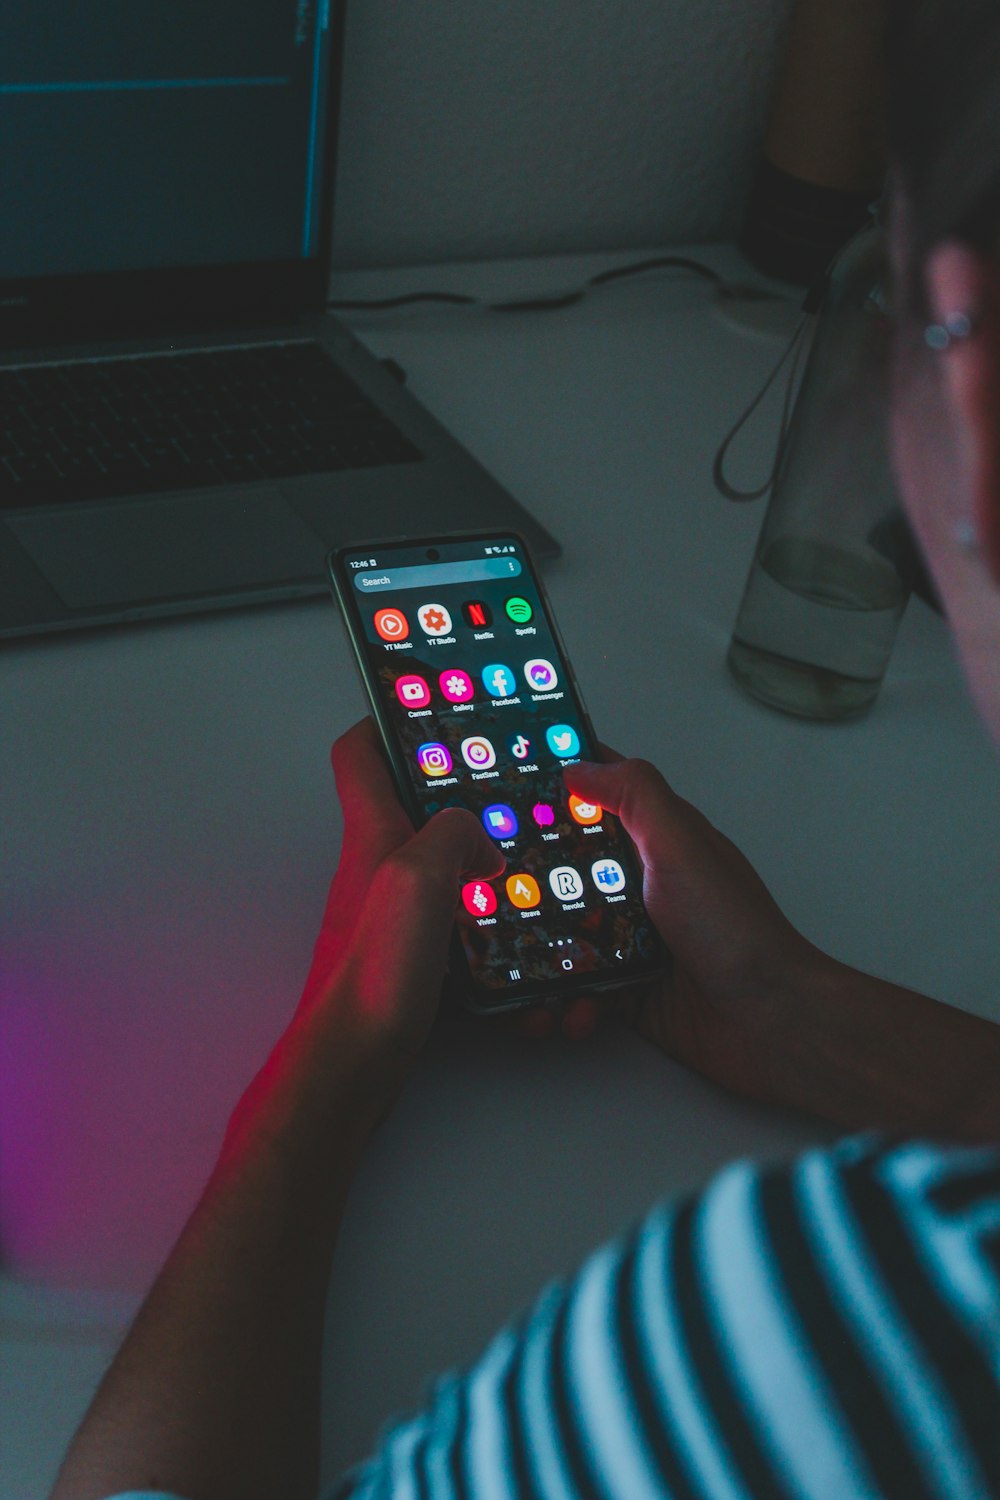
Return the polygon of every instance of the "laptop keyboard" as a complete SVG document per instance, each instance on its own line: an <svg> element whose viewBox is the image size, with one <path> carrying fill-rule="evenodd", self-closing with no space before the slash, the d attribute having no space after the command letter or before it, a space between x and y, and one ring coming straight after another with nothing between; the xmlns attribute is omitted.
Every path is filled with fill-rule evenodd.
<svg viewBox="0 0 1000 1500"><path fill-rule="evenodd" d="M12 507L109 497L418 461L423 456L315 342L295 343L0 370L0 506Z"/></svg>

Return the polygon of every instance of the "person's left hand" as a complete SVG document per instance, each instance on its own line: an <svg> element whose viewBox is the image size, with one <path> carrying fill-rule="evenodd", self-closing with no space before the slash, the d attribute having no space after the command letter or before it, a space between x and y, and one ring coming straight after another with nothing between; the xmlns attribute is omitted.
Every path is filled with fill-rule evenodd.
<svg viewBox="0 0 1000 1500"><path fill-rule="evenodd" d="M373 721L365 718L333 745L332 761L344 822L341 856L330 890L310 969L298 1008L263 1070L252 1082L236 1111L243 1119L267 1108L273 1095L277 1115L318 1108L344 1090L358 1096L360 1111L377 1123L394 1101L431 1028L442 990L450 937L462 884L471 879L493 879L505 869L505 859L473 813L446 808L416 833L396 794Z"/></svg>

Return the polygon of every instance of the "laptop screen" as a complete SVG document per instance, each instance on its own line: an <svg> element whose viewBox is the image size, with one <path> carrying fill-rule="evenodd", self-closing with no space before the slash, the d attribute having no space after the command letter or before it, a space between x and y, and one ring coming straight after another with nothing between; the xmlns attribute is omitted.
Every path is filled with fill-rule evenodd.
<svg viewBox="0 0 1000 1500"><path fill-rule="evenodd" d="M32 0L32 4L5 6L0 17L0 132L6 209L0 220L0 292L20 281L207 267L241 267L317 260L323 256L329 177L332 54L330 0L160 0L142 4L128 0Z"/></svg>

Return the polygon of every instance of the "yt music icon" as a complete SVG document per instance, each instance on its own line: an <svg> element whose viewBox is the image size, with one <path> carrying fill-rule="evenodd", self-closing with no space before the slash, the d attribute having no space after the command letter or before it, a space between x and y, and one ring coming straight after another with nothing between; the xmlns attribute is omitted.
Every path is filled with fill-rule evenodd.
<svg viewBox="0 0 1000 1500"><path fill-rule="evenodd" d="M409 634L409 624L404 614L398 609L387 608L377 611L374 617L374 624L377 632L382 639L389 642L401 641L407 638Z"/></svg>

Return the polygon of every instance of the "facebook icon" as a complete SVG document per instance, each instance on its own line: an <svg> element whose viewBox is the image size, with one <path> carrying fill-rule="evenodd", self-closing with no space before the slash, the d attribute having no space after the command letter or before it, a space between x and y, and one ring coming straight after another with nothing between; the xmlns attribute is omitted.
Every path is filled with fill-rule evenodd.
<svg viewBox="0 0 1000 1500"><path fill-rule="evenodd" d="M486 666L482 672L482 681L490 695L495 698L505 698L513 695L516 688L516 680L512 669L503 664L494 663Z"/></svg>

